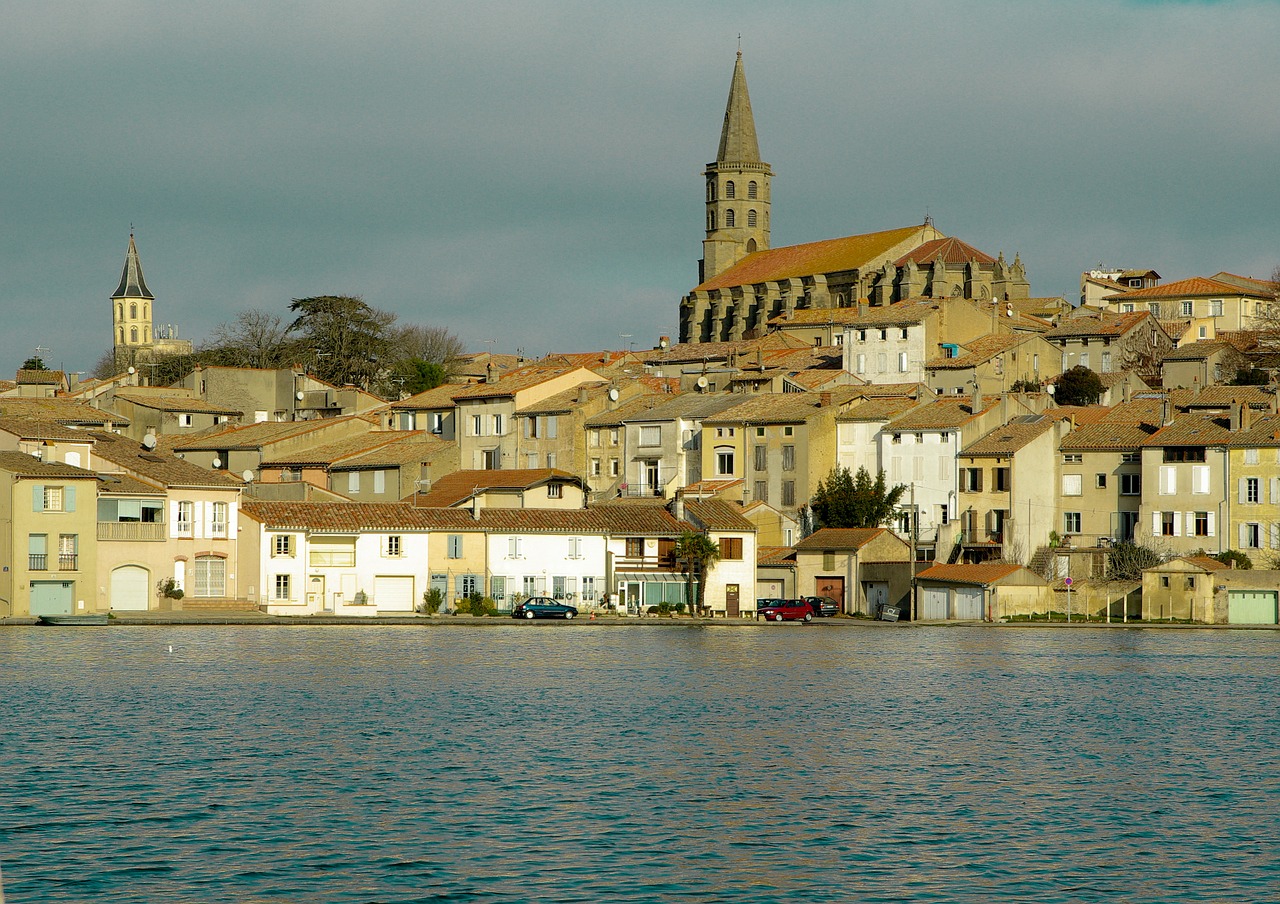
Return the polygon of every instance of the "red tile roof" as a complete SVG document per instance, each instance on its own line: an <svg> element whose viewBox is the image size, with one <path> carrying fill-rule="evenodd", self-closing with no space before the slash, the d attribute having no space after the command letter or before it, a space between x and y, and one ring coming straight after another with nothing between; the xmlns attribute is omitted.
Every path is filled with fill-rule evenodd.
<svg viewBox="0 0 1280 904"><path fill-rule="evenodd" d="M994 583L1022 569L1023 566L1015 564L936 564L917 574L917 580L933 580L957 583L986 585Z"/></svg>
<svg viewBox="0 0 1280 904"><path fill-rule="evenodd" d="M568 472L557 469L494 469L490 470L464 470L445 475L435 480L427 492L416 494L413 498L413 504L420 507L452 507L483 491L500 489L513 490L523 490L554 481L580 483L580 479Z"/></svg>
<svg viewBox="0 0 1280 904"><path fill-rule="evenodd" d="M884 528L858 528L850 529L822 528L795 545L796 550L822 550L826 549L859 550L874 539L889 532Z"/></svg>
<svg viewBox="0 0 1280 904"><path fill-rule="evenodd" d="M963 241L953 237L946 237L927 242L895 261L895 267L901 267L913 260L918 265L930 264L937 260L941 260L946 264L962 265L975 261L981 264L996 264L996 259Z"/></svg>
<svg viewBox="0 0 1280 904"><path fill-rule="evenodd" d="M1183 280L1136 290L1108 297L1109 304L1132 300L1145 299L1180 298L1207 296L1246 296L1270 299L1274 297L1274 293L1268 292L1264 288L1251 289L1218 280L1202 277L1192 277Z"/></svg>
<svg viewBox="0 0 1280 904"><path fill-rule="evenodd" d="M685 509L687 514L703 524L708 530L727 531L756 532L756 526L742 514L742 507L719 499L692 500L685 501Z"/></svg>

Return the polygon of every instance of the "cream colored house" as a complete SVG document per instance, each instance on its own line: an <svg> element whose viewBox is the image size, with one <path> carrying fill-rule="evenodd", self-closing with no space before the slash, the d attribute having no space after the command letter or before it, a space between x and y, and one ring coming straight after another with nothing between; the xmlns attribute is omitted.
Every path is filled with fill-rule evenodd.
<svg viewBox="0 0 1280 904"><path fill-rule="evenodd" d="M754 524L744 516L739 506L719 500L690 500L676 507L677 516L681 514L697 530L705 533L710 540L718 545L720 555L708 571L703 604L713 615L754 617L756 607L757 537Z"/></svg>
<svg viewBox="0 0 1280 904"><path fill-rule="evenodd" d="M91 471L61 463L45 462L20 451L0 451L0 560L7 565L0 573L0 600L7 604L5 615L17 617L90 614L105 611L106 605L96 587L98 545L95 530L97 478Z"/></svg>
<svg viewBox="0 0 1280 904"><path fill-rule="evenodd" d="M1217 278L1194 277L1187 279L1113 295L1105 300L1109 310L1122 314L1147 311L1156 319L1189 321L1193 340L1216 339L1218 331L1238 331L1258 328L1256 318L1270 310L1276 303L1275 291L1262 281L1228 280Z"/></svg>
<svg viewBox="0 0 1280 904"><path fill-rule="evenodd" d="M843 613L877 616L882 605L898 607L904 619L909 614L911 579L913 569L908 542L885 528L855 529L839 529L823 528L795 544L796 577L797 591L802 595L826 596L840 603Z"/></svg>
<svg viewBox="0 0 1280 904"><path fill-rule="evenodd" d="M939 395L968 394L976 383L986 392L1009 391L1016 383L1040 383L1061 374L1061 356L1056 348L1039 335L1025 333L984 335L968 342L944 345L940 353L924 363L925 380L931 389Z"/></svg>

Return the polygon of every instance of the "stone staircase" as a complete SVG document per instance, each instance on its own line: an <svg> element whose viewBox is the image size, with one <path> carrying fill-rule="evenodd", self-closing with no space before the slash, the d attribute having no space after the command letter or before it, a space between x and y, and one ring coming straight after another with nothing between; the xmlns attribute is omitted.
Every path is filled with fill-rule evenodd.
<svg viewBox="0 0 1280 904"><path fill-rule="evenodd" d="M1048 546L1040 546L1027 564L1028 569L1043 577L1047 576L1052 568L1056 570L1055 553L1053 549Z"/></svg>

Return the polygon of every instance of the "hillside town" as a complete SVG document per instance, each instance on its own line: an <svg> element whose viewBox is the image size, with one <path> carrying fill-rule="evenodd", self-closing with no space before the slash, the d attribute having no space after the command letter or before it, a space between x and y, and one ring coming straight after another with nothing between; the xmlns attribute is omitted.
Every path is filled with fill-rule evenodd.
<svg viewBox="0 0 1280 904"><path fill-rule="evenodd" d="M0 546L9 565L0 576L0 619L169 610L365 617L455 612L505 614L524 598L546 596L610 616L691 611L710 618L754 617L759 600L829 597L844 616L1001 621L1058 616L1216 624L1277 624L1280 589L1280 282L1225 271L1166 282L1150 260L1082 270L1078 297L1038 297L1031 288L1035 262L979 248L925 221L794 246L770 245L772 166L761 159L741 53L737 55L716 159L705 167L705 237L692 289L672 302L672 325L621 349L564 349L536 358L490 351L450 356L443 381L418 393L375 391L375 372L345 383L324 380L313 360L263 368L197 361L177 375L160 365L175 355L192 361L193 344L162 323L132 234L111 306L112 374L93 378L31 365L0 384ZM900 487L891 517L878 524L824 523L813 503L844 469Z"/></svg>

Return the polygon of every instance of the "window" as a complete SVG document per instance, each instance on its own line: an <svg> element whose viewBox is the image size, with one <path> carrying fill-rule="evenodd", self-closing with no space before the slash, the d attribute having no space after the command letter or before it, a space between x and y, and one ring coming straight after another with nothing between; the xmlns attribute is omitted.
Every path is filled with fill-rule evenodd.
<svg viewBox="0 0 1280 904"><path fill-rule="evenodd" d="M766 470L767 458L767 448L763 445L756 445L753 449L753 466L755 471L762 471Z"/></svg>
<svg viewBox="0 0 1280 904"><path fill-rule="evenodd" d="M1260 547L1260 525L1257 523L1244 523L1240 525L1240 545L1245 548L1255 549Z"/></svg>
<svg viewBox="0 0 1280 904"><path fill-rule="evenodd" d="M131 342L138 342L138 329L135 327L130 327L130 338Z"/></svg>
<svg viewBox="0 0 1280 904"><path fill-rule="evenodd" d="M521 537L508 537L508 544L507 559L519 559L523 557L521 555L522 549Z"/></svg>
<svg viewBox="0 0 1280 904"><path fill-rule="evenodd" d="M1153 317L1159 319L1160 315L1160 303L1152 302L1148 304L1149 310Z"/></svg>
<svg viewBox="0 0 1280 904"><path fill-rule="evenodd" d="M568 558L573 559L582 559L582 539L577 537L572 537L568 539Z"/></svg>
<svg viewBox="0 0 1280 904"><path fill-rule="evenodd" d="M455 584L457 595L460 597L469 597L479 592L479 585L478 576L473 574L464 574L457 577Z"/></svg>
<svg viewBox="0 0 1280 904"><path fill-rule="evenodd" d="M1089 359L1089 353L1084 351L1079 353L1078 360L1078 365L1087 368L1090 366Z"/></svg>
<svg viewBox="0 0 1280 904"><path fill-rule="evenodd" d="M716 230L716 212L713 210L708 210L707 215L707 230L712 231Z"/></svg>
<svg viewBox="0 0 1280 904"><path fill-rule="evenodd" d="M1211 514L1208 512L1195 512L1193 517L1194 531L1195 536L1205 537L1212 536L1211 523Z"/></svg>
<svg viewBox="0 0 1280 904"><path fill-rule="evenodd" d="M782 497L781 504L787 507L791 507L795 505L795 480L784 480L781 485Z"/></svg>
<svg viewBox="0 0 1280 904"><path fill-rule="evenodd" d="M443 414L439 412L431 412L429 415L429 429L432 434L441 434L443 431ZM413 429L412 425L406 429Z"/></svg>
<svg viewBox="0 0 1280 904"><path fill-rule="evenodd" d="M188 413L183 413L178 416L179 427L191 427L193 423L193 415Z"/></svg>
<svg viewBox="0 0 1280 904"><path fill-rule="evenodd" d="M602 472L601 459L597 458L592 458L590 469L591 476L600 476Z"/></svg>
<svg viewBox="0 0 1280 904"><path fill-rule="evenodd" d="M725 537L720 540L719 545L721 558L725 560L741 560L743 557L743 542L742 538L734 537Z"/></svg>
<svg viewBox="0 0 1280 904"><path fill-rule="evenodd" d="M352 493L358 493L360 489L360 472L356 471L348 471L347 488L347 492Z"/></svg>
<svg viewBox="0 0 1280 904"><path fill-rule="evenodd" d="M1176 520L1174 512L1158 512L1157 515L1160 519L1160 535L1165 536L1172 536L1176 535Z"/></svg>
<svg viewBox="0 0 1280 904"><path fill-rule="evenodd" d="M1120 474L1120 495L1136 496L1141 494L1141 474Z"/></svg>
<svg viewBox="0 0 1280 904"><path fill-rule="evenodd" d="M1082 463L1083 458L1082 454L1076 453L1074 454L1063 454L1063 464Z"/></svg>
<svg viewBox="0 0 1280 904"><path fill-rule="evenodd" d="M1101 369L1102 373L1110 373L1112 370L1112 355L1110 351L1103 351L1101 354Z"/></svg>
<svg viewBox="0 0 1280 904"><path fill-rule="evenodd" d="M500 436L504 434L503 425L503 414L494 414L492 417L493 431L493 435Z"/></svg>
<svg viewBox="0 0 1280 904"><path fill-rule="evenodd" d="M1209 315L1212 317L1218 317L1223 315L1223 299L1213 299L1209 301Z"/></svg>
<svg viewBox="0 0 1280 904"><path fill-rule="evenodd" d="M966 492L982 492L982 468L961 468L961 478L962 490Z"/></svg>
<svg viewBox="0 0 1280 904"><path fill-rule="evenodd" d="M1172 466L1161 466L1159 470L1159 486L1158 493L1161 495L1174 495L1177 491L1176 468Z"/></svg>
<svg viewBox="0 0 1280 904"><path fill-rule="evenodd" d="M835 567L835 554L833 550L823 550L823 569L826 571L832 571Z"/></svg>
<svg viewBox="0 0 1280 904"><path fill-rule="evenodd" d="M661 426L641 426L639 433L639 445L648 447L661 445Z"/></svg>
<svg viewBox="0 0 1280 904"><path fill-rule="evenodd" d="M483 435L483 419L481 415L472 415L472 436L479 436Z"/></svg>
<svg viewBox="0 0 1280 904"><path fill-rule="evenodd" d="M462 535L448 535L447 540L447 549L446 556L450 559L458 559L462 558Z"/></svg>
<svg viewBox="0 0 1280 904"><path fill-rule="evenodd" d="M219 556L196 556L194 563L195 585L194 596L204 598L216 598L226 596L226 560Z"/></svg>
<svg viewBox="0 0 1280 904"><path fill-rule="evenodd" d="M1205 462L1205 447L1164 447L1163 452L1163 461L1168 462Z"/></svg>
<svg viewBox="0 0 1280 904"><path fill-rule="evenodd" d="M595 580L594 576L584 576L582 579L582 599L592 601L596 599Z"/></svg>
<svg viewBox="0 0 1280 904"><path fill-rule="evenodd" d="M767 481L763 480L754 481L753 496L754 500L762 502L767 502Z"/></svg>
<svg viewBox="0 0 1280 904"><path fill-rule="evenodd" d="M1081 532L1082 528L1082 514L1079 512L1064 512L1064 532L1071 534L1077 534Z"/></svg>
<svg viewBox="0 0 1280 904"><path fill-rule="evenodd" d="M388 535L385 539L385 544L384 555L389 558L398 558L402 556L402 538L398 535Z"/></svg>
<svg viewBox="0 0 1280 904"><path fill-rule="evenodd" d="M600 440L600 432L597 428L592 430L588 431L588 438L590 447L597 448L601 445Z"/></svg>
<svg viewBox="0 0 1280 904"><path fill-rule="evenodd" d="M278 574L274 576L274 591L273 598L278 601L288 601L292 599L291 586L291 575L287 574Z"/></svg>
<svg viewBox="0 0 1280 904"><path fill-rule="evenodd" d="M538 595L540 592L538 585L538 577L527 575L523 577L523 591L526 596Z"/></svg>
<svg viewBox="0 0 1280 904"><path fill-rule="evenodd" d="M734 181L730 180L725 183L725 198L730 199L736 198L736 187ZM731 221L728 225L732 225Z"/></svg>
<svg viewBox="0 0 1280 904"><path fill-rule="evenodd" d="M783 436L789 437L793 435L794 431L794 427L792 425L788 425L783 427Z"/></svg>
<svg viewBox="0 0 1280 904"><path fill-rule="evenodd" d="M908 357L907 352L899 352L898 357L898 371L901 373L905 373L908 368Z"/></svg>
<svg viewBox="0 0 1280 904"><path fill-rule="evenodd" d="M1259 463L1259 450L1255 448L1244 450L1244 463L1252 465Z"/></svg>
<svg viewBox="0 0 1280 904"><path fill-rule="evenodd" d="M562 575L554 575L552 578L552 596L556 599L561 599L565 598L566 592L566 577Z"/></svg>
<svg viewBox="0 0 1280 904"><path fill-rule="evenodd" d="M312 536L309 546L309 565L313 567L354 567L356 558L356 537Z"/></svg>
<svg viewBox="0 0 1280 904"><path fill-rule="evenodd" d="M1185 317L1189 317L1193 316L1193 301L1181 301L1181 316Z"/></svg>
<svg viewBox="0 0 1280 904"><path fill-rule="evenodd" d="M609 444L613 446L617 446L619 442L619 428L611 428L609 435Z"/></svg>
<svg viewBox="0 0 1280 904"><path fill-rule="evenodd" d="M550 483L547 488L547 494L548 498L558 499L563 497L563 484L559 483Z"/></svg>
<svg viewBox="0 0 1280 904"><path fill-rule="evenodd" d="M618 477L620 473L620 468L619 459L614 458L610 460L610 477Z"/></svg>
<svg viewBox="0 0 1280 904"><path fill-rule="evenodd" d="M785 471L795 471L795 445L784 445L782 448L782 469Z"/></svg>
<svg viewBox="0 0 1280 904"><path fill-rule="evenodd" d="M748 181L748 193L747 195L748 199L756 199L758 196L757 192L758 190L758 186L756 181Z"/></svg>
<svg viewBox="0 0 1280 904"><path fill-rule="evenodd" d="M229 504L225 502L213 502L211 505L210 524L211 536L227 536L228 524Z"/></svg>
<svg viewBox="0 0 1280 904"><path fill-rule="evenodd" d="M757 216L757 211L754 209L749 209L747 215L747 224L748 228L756 228L758 223Z"/></svg>
<svg viewBox="0 0 1280 904"><path fill-rule="evenodd" d="M181 501L177 503L177 509L175 521L175 528L178 535L191 535L193 532L194 510L194 502L190 501Z"/></svg>
<svg viewBox="0 0 1280 904"><path fill-rule="evenodd" d="M856 357L855 372L860 374L866 372L866 355L863 353L859 353Z"/></svg>
<svg viewBox="0 0 1280 904"><path fill-rule="evenodd" d="M732 476L734 473L734 452L731 448L723 447L716 450L715 455L717 476Z"/></svg>
<svg viewBox="0 0 1280 904"><path fill-rule="evenodd" d="M29 539L29 570L39 571L48 570L47 534L30 534Z"/></svg>
<svg viewBox="0 0 1280 904"><path fill-rule="evenodd" d="M1121 457L1121 461L1127 463L1141 463L1141 453L1135 452L1130 453L1123 453Z"/></svg>
<svg viewBox="0 0 1280 904"><path fill-rule="evenodd" d="M1106 488L1107 484L1107 475L1104 473L1097 473L1095 477L1095 484L1096 488Z"/></svg>
<svg viewBox="0 0 1280 904"><path fill-rule="evenodd" d="M1240 491L1240 501L1243 503L1250 503L1255 504L1260 501L1260 482L1258 478L1251 478L1242 479Z"/></svg>
<svg viewBox="0 0 1280 904"><path fill-rule="evenodd" d="M1078 496L1082 495L1082 476L1078 474L1064 474L1062 480L1062 494L1065 496Z"/></svg>
<svg viewBox="0 0 1280 904"><path fill-rule="evenodd" d="M293 535L287 534L278 534L273 536L272 541L272 557L292 557L294 554L294 539Z"/></svg>
<svg viewBox="0 0 1280 904"><path fill-rule="evenodd" d="M727 209L725 212L725 218L726 228L731 228L735 226L735 213L733 209Z"/></svg>
<svg viewBox="0 0 1280 904"><path fill-rule="evenodd" d="M1192 485L1192 493L1199 495L1206 495L1210 493L1210 468L1206 465L1195 465L1191 467Z"/></svg>
<svg viewBox="0 0 1280 904"><path fill-rule="evenodd" d="M887 353L883 352L879 352L877 355L877 373L886 373L888 369L887 358Z"/></svg>
<svg viewBox="0 0 1280 904"><path fill-rule="evenodd" d="M644 557L644 538L630 537L625 539L625 554L627 558L636 559Z"/></svg>
<svg viewBox="0 0 1280 904"><path fill-rule="evenodd" d="M496 601L504 600L506 596L505 592L506 582L505 576L490 576L490 597Z"/></svg>

